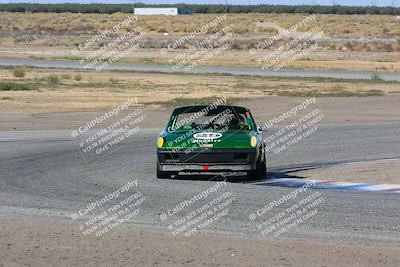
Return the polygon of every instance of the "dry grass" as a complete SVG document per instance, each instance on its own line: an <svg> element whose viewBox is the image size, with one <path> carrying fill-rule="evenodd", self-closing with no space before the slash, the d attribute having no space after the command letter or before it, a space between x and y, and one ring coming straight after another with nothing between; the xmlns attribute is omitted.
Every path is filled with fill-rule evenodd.
<svg viewBox="0 0 400 267"><path fill-rule="evenodd" d="M31 46L38 45L62 46L72 47L82 42L95 34L103 31L124 20L129 15L120 13L108 14L38 13L12 13L2 12L0 16L0 32L6 33L0 40L4 44L14 44L27 43ZM324 48L341 50L364 51L400 51L400 44L397 39L400 32L400 24L395 16L361 15L316 15L316 21L299 30L306 31L317 25L323 30L324 34L329 40L320 44ZM276 33L275 28L265 27L265 23L273 23L283 28L287 28L302 20L305 15L299 14L228 14L226 24L222 23L209 32L214 32L228 24L238 37L234 44L235 48L247 49L266 37ZM146 47L152 47L157 48L164 45L173 38L192 32L216 18L218 14L198 14L189 16L147 16L139 17L138 22L129 27L141 26L149 38L146 42ZM163 36L166 31L170 36Z"/></svg>
<svg viewBox="0 0 400 267"><path fill-rule="evenodd" d="M326 38L318 42L318 49L287 65L288 68L311 69L337 69L400 72L400 41L398 37L400 30L400 24L396 16L356 15L316 15L316 21L301 29L305 31L315 26L319 26L323 31ZM71 57L71 49L93 36L113 26L127 18L128 14L117 13L113 14L81 14L63 13L59 14L45 13L10 13L2 12L0 16L0 58L5 57L43 59L67 59L76 60L80 57ZM232 42L232 49L202 62L203 65L246 66L253 67L257 66L255 57L249 56L248 49L267 37L276 34L277 30L272 24L286 29L302 19L305 15L297 14L227 14L227 22L236 34L236 38ZM159 49L178 37L182 36L199 28L218 16L217 14L199 14L188 16L141 16L133 27L140 25L146 33L146 37L142 41L143 48L123 58L120 62L166 64L169 58L173 58L180 50L162 56ZM109 37L93 46L94 50L112 40L115 36ZM193 43L205 37L198 35L195 39L188 41ZM225 25L221 23L213 32ZM122 29L119 35L129 29ZM167 32L168 36L163 35Z"/></svg>
<svg viewBox="0 0 400 267"><path fill-rule="evenodd" d="M1 12L0 20L1 30L9 30L20 31L24 30L41 31L54 31L58 33L68 32L73 34L82 33L92 34L96 32L100 32L115 25L117 23L125 19L129 15L120 13L108 14L38 13L13 13ZM400 31L400 25L395 16L367 15L316 15L316 22L304 28L305 31L316 25L320 26L324 31L327 36L357 37L371 37L376 38L397 37ZM215 18L218 14L197 14L189 16L147 16L139 17L138 24L143 27L146 32L161 33L165 32L174 33L188 33L193 31ZM253 14L227 14L228 22L236 33L256 34L261 32L263 35L267 33L274 33L274 31L262 26L262 22L273 22L286 29L302 19L306 15L298 14Z"/></svg>
<svg viewBox="0 0 400 267"><path fill-rule="evenodd" d="M107 72L100 73L58 70L52 69L27 69L25 78L15 78L11 69L0 69L0 79L5 82L21 84L35 84L38 90L28 91L0 91L0 110L38 110L51 111L74 110L96 110L113 107L129 98L137 97L141 104L151 105L155 108L161 105L166 105L189 102L195 99L210 99L224 96L231 100L240 98L251 99L280 96L366 96L395 95L400 93L398 83L393 83L377 81L352 81L329 79L271 78L223 75L195 75ZM58 77L58 82L50 84L48 82L49 77ZM69 79L78 75L82 76L82 80Z"/></svg>

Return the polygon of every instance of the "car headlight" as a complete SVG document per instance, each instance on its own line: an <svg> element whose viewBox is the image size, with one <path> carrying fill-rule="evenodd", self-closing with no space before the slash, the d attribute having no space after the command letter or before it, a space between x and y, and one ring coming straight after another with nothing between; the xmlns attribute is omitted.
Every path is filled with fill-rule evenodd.
<svg viewBox="0 0 400 267"><path fill-rule="evenodd" d="M162 147L164 143L164 138L163 137L159 137L157 143L158 148L162 148Z"/></svg>
<svg viewBox="0 0 400 267"><path fill-rule="evenodd" d="M254 136L252 136L250 140L250 143L252 147L256 147L257 143L257 138Z"/></svg>

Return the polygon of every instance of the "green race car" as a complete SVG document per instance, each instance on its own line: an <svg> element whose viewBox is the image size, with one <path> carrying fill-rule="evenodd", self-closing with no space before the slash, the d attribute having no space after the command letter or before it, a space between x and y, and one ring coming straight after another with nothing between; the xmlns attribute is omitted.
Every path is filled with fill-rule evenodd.
<svg viewBox="0 0 400 267"><path fill-rule="evenodd" d="M264 177L266 173L266 166L265 145L261 136L261 129L257 128L256 124L248 108L238 106L218 105L198 105L181 107L174 109L165 130L160 133L157 143L157 178L171 178L171 175L176 175L180 172L202 173L221 172L247 172L247 176L251 179L259 179Z"/></svg>

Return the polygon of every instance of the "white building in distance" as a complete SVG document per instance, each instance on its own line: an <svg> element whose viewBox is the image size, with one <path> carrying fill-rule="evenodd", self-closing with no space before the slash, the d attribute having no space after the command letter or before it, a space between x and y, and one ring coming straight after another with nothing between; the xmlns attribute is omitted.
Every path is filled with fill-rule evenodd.
<svg viewBox="0 0 400 267"><path fill-rule="evenodd" d="M137 15L174 15L172 16L178 15L178 8L135 8L134 10L134 14Z"/></svg>

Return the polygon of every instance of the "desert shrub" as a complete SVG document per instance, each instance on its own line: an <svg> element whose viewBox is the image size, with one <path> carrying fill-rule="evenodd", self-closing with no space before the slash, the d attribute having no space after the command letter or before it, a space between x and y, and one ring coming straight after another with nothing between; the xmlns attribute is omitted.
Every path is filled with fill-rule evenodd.
<svg viewBox="0 0 400 267"><path fill-rule="evenodd" d="M115 78L110 78L109 81L109 83L114 84L118 84L119 82L119 80Z"/></svg>
<svg viewBox="0 0 400 267"><path fill-rule="evenodd" d="M241 46L239 42L235 41L233 43L232 41L231 48L234 49L241 49Z"/></svg>
<svg viewBox="0 0 400 267"><path fill-rule="evenodd" d="M13 73L14 77L25 77L26 71L25 73L25 69L21 68L17 68L13 70Z"/></svg>
<svg viewBox="0 0 400 267"><path fill-rule="evenodd" d="M80 74L76 74L74 77L74 80L77 81L81 81L82 80L82 76Z"/></svg>
<svg viewBox="0 0 400 267"><path fill-rule="evenodd" d="M398 52L400 52L400 44L398 43L393 43L391 46L393 50L393 51Z"/></svg>
<svg viewBox="0 0 400 267"><path fill-rule="evenodd" d="M11 82L4 82L0 81L0 91L12 91L31 90L36 90L38 89L38 85L36 84L26 84Z"/></svg>
<svg viewBox="0 0 400 267"><path fill-rule="evenodd" d="M71 77L69 74L62 74L61 76L61 80L62 79L68 80L72 78Z"/></svg>
<svg viewBox="0 0 400 267"><path fill-rule="evenodd" d="M47 78L47 83L51 86L53 86L59 83L60 81L59 77L57 75L51 74L53 75L49 75Z"/></svg>

